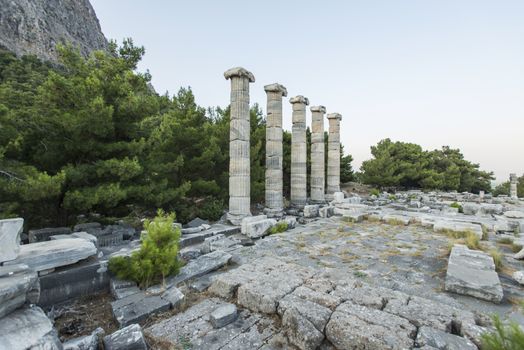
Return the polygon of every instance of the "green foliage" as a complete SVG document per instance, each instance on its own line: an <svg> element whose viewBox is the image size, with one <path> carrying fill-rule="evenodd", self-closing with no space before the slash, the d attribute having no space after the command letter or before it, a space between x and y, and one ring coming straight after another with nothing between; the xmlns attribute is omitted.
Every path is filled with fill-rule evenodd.
<svg viewBox="0 0 524 350"><path fill-rule="evenodd" d="M524 349L524 332L517 323L511 323L508 325L503 324L498 316L493 316L493 323L496 330L490 333L482 334L482 344L481 348L484 350L515 350Z"/></svg>
<svg viewBox="0 0 524 350"><path fill-rule="evenodd" d="M79 214L102 214L106 217L116 218L149 215L154 207L176 212L180 221L185 222L197 216L214 221L221 216L228 197L230 107L203 109L197 104L190 88L182 88L173 96L157 94L150 86L151 74L137 72L136 68L145 51L143 47L136 47L129 38L119 48L113 41L108 52L95 52L86 59L73 47L59 47L61 66L53 67L31 56L17 58L7 51L0 51L0 217L23 216L29 227L72 225ZM264 202L265 180L265 118L257 104L250 109L251 133L251 199L257 203ZM291 152L291 133L284 131L283 158L285 196L289 197ZM351 157L341 155L341 179L352 177ZM312 142L308 131L308 145Z"/></svg>
<svg viewBox="0 0 524 350"><path fill-rule="evenodd" d="M479 170L479 165L466 161L459 150L444 146L441 150L425 151L418 145L404 142L393 142L389 139L384 139L375 146L371 146L372 159L363 162L361 169L362 173L361 178L364 183L380 187L415 188L477 192L481 190L488 191L492 188L489 181L493 180L493 174Z"/></svg>
<svg viewBox="0 0 524 350"><path fill-rule="evenodd" d="M450 204L450 207L455 208L457 208L459 212L459 213L463 213L463 209L462 205L456 202L454 202Z"/></svg>
<svg viewBox="0 0 524 350"><path fill-rule="evenodd" d="M380 194L380 190L375 188L373 188L372 190L371 188L370 195L373 195L378 197Z"/></svg>
<svg viewBox="0 0 524 350"><path fill-rule="evenodd" d="M160 209L153 220L145 220L144 227L147 233L143 238L141 246L139 250L132 253L131 257L114 257L109 260L109 270L119 278L126 280L132 280L138 283L141 287L146 288L151 285L160 282L164 282L166 277L178 273L179 269L181 265L177 258L180 236L180 229L174 228L173 223L175 219L175 213L167 215Z"/></svg>
<svg viewBox="0 0 524 350"><path fill-rule="evenodd" d="M283 221L281 221L279 222L269 230L269 234L275 234L285 232L288 228L288 223Z"/></svg>

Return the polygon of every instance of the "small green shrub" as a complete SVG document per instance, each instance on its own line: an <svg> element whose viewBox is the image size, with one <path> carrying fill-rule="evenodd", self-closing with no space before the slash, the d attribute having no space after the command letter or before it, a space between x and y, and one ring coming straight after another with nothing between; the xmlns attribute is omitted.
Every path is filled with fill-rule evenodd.
<svg viewBox="0 0 524 350"><path fill-rule="evenodd" d="M388 197L389 200L393 201L397 199L396 195L392 194L391 193Z"/></svg>
<svg viewBox="0 0 524 350"><path fill-rule="evenodd" d="M457 208L459 212L459 213L463 213L463 209L462 205L456 202L454 202L450 204L450 207L455 208Z"/></svg>
<svg viewBox="0 0 524 350"><path fill-rule="evenodd" d="M367 277L367 274L365 272L359 271L354 271L353 274L354 276L359 278L363 278Z"/></svg>
<svg viewBox="0 0 524 350"><path fill-rule="evenodd" d="M269 230L269 234L275 234L285 232L288 228L288 223L284 221L280 221L282 222L279 222Z"/></svg>
<svg viewBox="0 0 524 350"><path fill-rule="evenodd" d="M380 195L380 191L378 189L375 188L371 189L370 194L370 195L374 195L378 197Z"/></svg>
<svg viewBox="0 0 524 350"><path fill-rule="evenodd" d="M481 340L482 344L481 348L484 350L517 350L524 349L524 332L517 323L511 323L508 325L504 325L498 316L493 316L493 323L496 330L491 333L483 333Z"/></svg>
<svg viewBox="0 0 524 350"><path fill-rule="evenodd" d="M222 201L215 198L208 198L199 210L199 216L200 218L212 221L216 221L220 219L224 212L224 204Z"/></svg>
<svg viewBox="0 0 524 350"><path fill-rule="evenodd" d="M147 219L144 223L144 229L148 232L143 237L141 246L139 250L132 253L130 257L126 257L120 256L109 259L109 270L120 279L136 281L142 288L146 288L151 285L160 282L165 282L165 278L178 272L181 265L177 258L179 248L180 230L173 227L173 223L175 219L175 213L167 215L160 209L155 217L152 221Z"/></svg>

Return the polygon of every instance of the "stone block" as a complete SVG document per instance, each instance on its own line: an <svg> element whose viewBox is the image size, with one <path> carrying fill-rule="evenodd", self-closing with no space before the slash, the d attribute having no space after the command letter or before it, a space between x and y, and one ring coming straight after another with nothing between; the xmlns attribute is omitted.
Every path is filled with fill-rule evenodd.
<svg viewBox="0 0 524 350"><path fill-rule="evenodd" d="M72 232L70 228L68 227L59 227L57 228L47 228L35 230L29 230L28 234L29 242L30 243L35 243L39 242L48 241L52 235L70 234Z"/></svg>
<svg viewBox="0 0 524 350"><path fill-rule="evenodd" d="M62 345L59 340L56 331L53 327L53 325L41 308L35 306L33 307L27 307L19 309L0 319L0 346L4 349L35 349L58 350L62 350Z"/></svg>
<svg viewBox="0 0 524 350"><path fill-rule="evenodd" d="M244 234L251 238L259 238L264 236L268 234L270 229L278 222L274 219L264 219L262 220L253 222L253 220L245 225L245 230Z"/></svg>
<svg viewBox="0 0 524 350"><path fill-rule="evenodd" d="M178 288L174 287L169 287L161 296L161 298L169 302L171 306L171 308L176 310L180 309L183 305L185 301L185 296Z"/></svg>
<svg viewBox="0 0 524 350"><path fill-rule="evenodd" d="M132 324L128 326L119 330L108 336L104 337L103 341L105 350L147 350L146 342L140 325L136 324Z"/></svg>
<svg viewBox="0 0 524 350"><path fill-rule="evenodd" d="M140 292L112 302L111 305L114 318L119 323L120 327L125 327L134 323L138 323L143 321L153 314L169 310L171 305L169 301L163 299L159 296L153 295L154 296L149 296L142 292Z"/></svg>
<svg viewBox="0 0 524 350"><path fill-rule="evenodd" d="M498 275L495 270L494 262L492 257L484 252L471 250L462 245L455 245L452 249L449 259L445 283L445 290L451 292L472 296L481 299L498 303L503 299L503 290Z"/></svg>
<svg viewBox="0 0 524 350"><path fill-rule="evenodd" d="M92 243L96 246L98 247L98 241L97 237L93 235L86 232L75 232L66 235L64 234L50 236L50 240L66 239L71 238L79 238L84 239Z"/></svg>
<svg viewBox="0 0 524 350"><path fill-rule="evenodd" d="M0 319L13 311L27 303L37 303L39 300L40 286L38 277L36 273L28 268L27 265L15 265L11 266L0 267L1 272L4 276L0 278Z"/></svg>
<svg viewBox="0 0 524 350"><path fill-rule="evenodd" d="M243 234L247 234L247 230L248 224L252 223L253 222L261 221L265 219L267 219L267 215L259 215L257 216L252 216L242 219L241 228L241 233Z"/></svg>
<svg viewBox="0 0 524 350"><path fill-rule="evenodd" d="M24 222L22 218L16 218L14 219L10 219L0 220L0 264L4 262L9 261L16 259L19 253L20 239L20 235L22 231Z"/></svg>
<svg viewBox="0 0 524 350"><path fill-rule="evenodd" d="M91 223L86 223L78 224L73 227L73 231L76 232L88 232L94 230L100 230L102 229L102 225L100 223L96 222L89 222Z"/></svg>
<svg viewBox="0 0 524 350"><path fill-rule="evenodd" d="M416 348L431 347L436 349L451 350L477 350L477 346L467 339L459 336L444 332L444 331L423 326L419 330L415 342Z"/></svg>
<svg viewBox="0 0 524 350"><path fill-rule="evenodd" d="M136 282L132 281L122 280L115 278L111 278L109 283L111 295L117 300L136 293L140 291L138 287Z"/></svg>
<svg viewBox="0 0 524 350"><path fill-rule="evenodd" d="M102 328L99 327L89 335L84 336L68 340L63 345L65 350L99 350L99 343L101 339L105 332Z"/></svg>
<svg viewBox="0 0 524 350"><path fill-rule="evenodd" d="M208 254L203 255L196 259L191 261L180 269L180 273L176 276L173 277L168 280L168 284L177 285L181 283L194 278L199 277L216 270L226 265L231 260L232 256L231 254L221 251L215 251Z"/></svg>
<svg viewBox="0 0 524 350"><path fill-rule="evenodd" d="M306 218L313 218L318 217L319 213L319 205L305 205L303 210L305 219Z"/></svg>
<svg viewBox="0 0 524 350"><path fill-rule="evenodd" d="M480 210L480 205L475 203L467 202L462 204L463 212L463 214L468 215L476 215Z"/></svg>
<svg viewBox="0 0 524 350"><path fill-rule="evenodd" d="M342 192L337 192L333 193L333 202L338 203L340 203L344 201L344 193Z"/></svg>
<svg viewBox="0 0 524 350"><path fill-rule="evenodd" d="M74 264L81 260L97 254L97 249L93 243L79 238L70 238L29 244L21 246L19 256L14 260L4 263L5 265L20 264L26 264L32 269L38 272Z"/></svg>
<svg viewBox="0 0 524 350"><path fill-rule="evenodd" d="M214 328L221 328L235 321L238 315L237 308L235 304L226 304L215 309L210 315L210 321Z"/></svg>

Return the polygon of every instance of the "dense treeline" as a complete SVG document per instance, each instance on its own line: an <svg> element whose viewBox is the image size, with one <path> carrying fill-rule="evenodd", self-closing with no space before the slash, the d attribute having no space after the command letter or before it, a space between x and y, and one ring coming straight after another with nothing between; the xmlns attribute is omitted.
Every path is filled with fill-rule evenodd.
<svg viewBox="0 0 524 350"><path fill-rule="evenodd" d="M136 73L136 67L144 52L143 48L134 46L131 40L126 40L120 48L112 44L109 53L96 52L86 60L72 48L59 48L62 64L58 67L52 67L32 57L17 58L8 52L0 52L0 217L23 216L30 226L73 224L81 214L103 214L108 220L125 217L136 218L155 213L157 208L175 212L182 223L195 216L217 220L227 204L229 144L229 108L206 109L198 106L190 89L182 88L172 97L157 94L150 86L150 74ZM259 107L255 104L251 110L251 196L254 203L263 202L265 183L265 119ZM289 197L291 134L284 132L284 187ZM351 156L342 157L344 181L352 179Z"/></svg>
<svg viewBox="0 0 524 350"><path fill-rule="evenodd" d="M401 142L393 142L389 139L384 139L376 145L371 147L372 159L362 163L360 178L364 183L379 187L389 187L409 189L414 188L430 189L461 192L466 191L476 193L481 190L491 191L491 182L494 178L493 173L479 170L479 164L474 164L466 160L459 150L445 146L440 150L426 151L416 144Z"/></svg>

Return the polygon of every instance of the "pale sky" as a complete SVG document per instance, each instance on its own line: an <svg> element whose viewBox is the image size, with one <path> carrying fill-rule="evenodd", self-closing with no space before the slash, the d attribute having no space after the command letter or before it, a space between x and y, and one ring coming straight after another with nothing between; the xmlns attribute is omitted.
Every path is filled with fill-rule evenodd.
<svg viewBox="0 0 524 350"><path fill-rule="evenodd" d="M146 48L146 54L139 67L140 71L150 70L156 91L173 94L181 87L191 86L200 106L228 106L230 83L223 78L223 71L240 65L255 74L256 82L251 85L251 103L258 102L265 111L266 97L262 86L277 82L286 86L289 94L284 105L284 129L291 130L291 106L288 102L289 97L301 94L309 98L312 105L324 105L329 112L342 113L341 139L346 151L355 157L354 168L358 169L362 161L371 157L369 147L384 138L420 144L425 149L441 148L442 144L461 149L467 159L480 164L482 169L495 171L498 182L507 180L510 172L524 174L524 0L370 0L352 1L200 0L185 1L171 0L91 0L107 38L121 40L128 37ZM312 116L308 112L308 125Z"/></svg>

